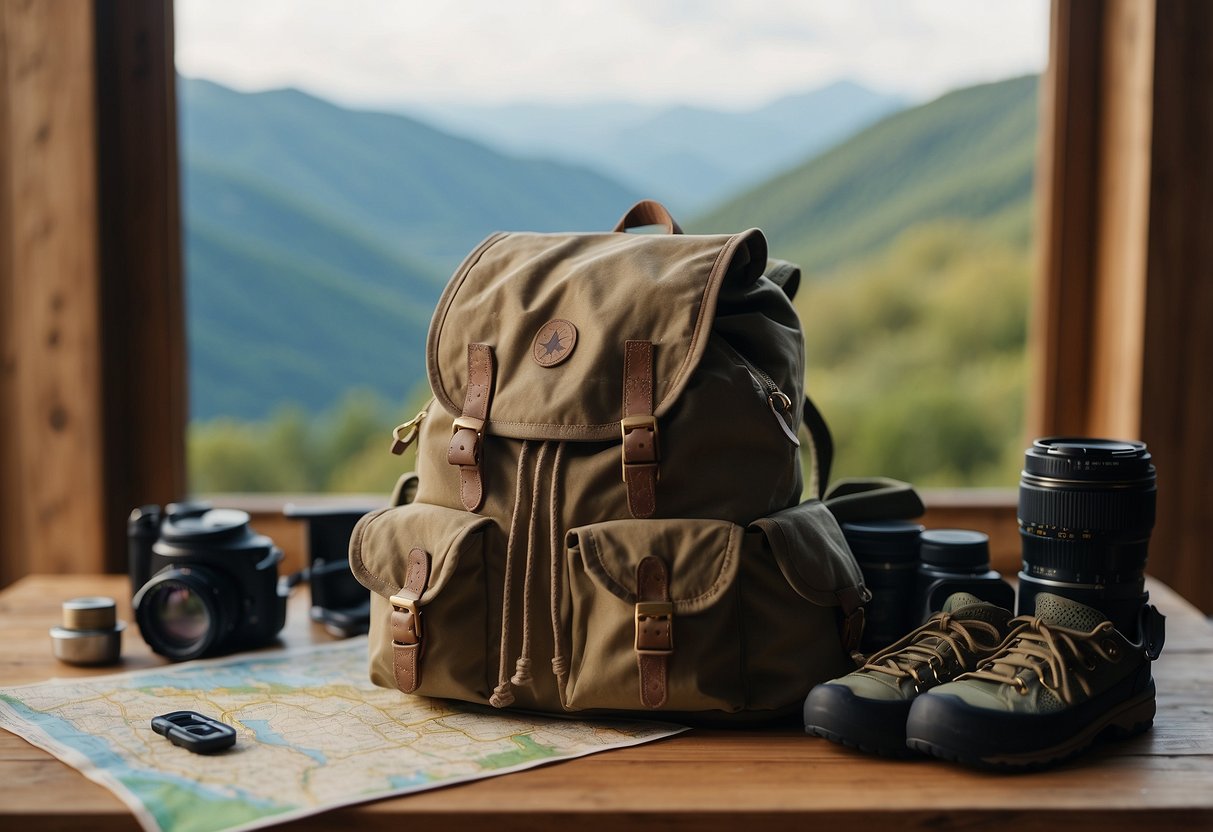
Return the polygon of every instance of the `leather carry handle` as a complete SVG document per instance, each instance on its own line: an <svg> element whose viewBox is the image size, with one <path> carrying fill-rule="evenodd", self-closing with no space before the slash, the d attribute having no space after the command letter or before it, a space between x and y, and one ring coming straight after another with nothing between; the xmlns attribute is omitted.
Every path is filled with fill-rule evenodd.
<svg viewBox="0 0 1213 832"><path fill-rule="evenodd" d="M614 227L613 232L624 232L628 229L652 225L663 226L667 234L683 234L682 230L670 213L662 204L653 200L642 200L631 207Z"/></svg>

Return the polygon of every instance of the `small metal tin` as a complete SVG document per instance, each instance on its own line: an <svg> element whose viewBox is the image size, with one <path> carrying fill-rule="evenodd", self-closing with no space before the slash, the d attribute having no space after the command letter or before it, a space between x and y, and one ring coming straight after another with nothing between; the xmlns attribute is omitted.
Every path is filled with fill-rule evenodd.
<svg viewBox="0 0 1213 832"><path fill-rule="evenodd" d="M85 597L66 600L62 606L62 626L50 628L54 656L64 662L77 665L102 665L116 663L120 656L122 634L126 623L117 620L115 601L111 598L103 597Z"/></svg>

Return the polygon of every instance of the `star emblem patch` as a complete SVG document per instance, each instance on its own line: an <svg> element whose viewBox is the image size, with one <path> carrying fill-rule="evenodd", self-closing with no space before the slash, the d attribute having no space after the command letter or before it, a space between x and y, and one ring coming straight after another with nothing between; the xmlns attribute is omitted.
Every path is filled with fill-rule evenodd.
<svg viewBox="0 0 1213 832"><path fill-rule="evenodd" d="M570 322L563 319L553 319L543 325L533 338L532 356L539 365L545 367L553 367L562 363L571 356L577 341L577 328Z"/></svg>

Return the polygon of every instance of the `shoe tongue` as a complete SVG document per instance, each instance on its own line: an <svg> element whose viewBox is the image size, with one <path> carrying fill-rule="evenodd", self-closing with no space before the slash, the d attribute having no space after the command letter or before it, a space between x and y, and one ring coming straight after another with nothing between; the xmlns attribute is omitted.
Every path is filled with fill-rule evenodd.
<svg viewBox="0 0 1213 832"><path fill-rule="evenodd" d="M969 593L957 592L949 596L943 604L942 611L950 614L955 618L961 620L977 620L1001 626L1005 625L1011 617L1011 612L996 605L985 601Z"/></svg>
<svg viewBox="0 0 1213 832"><path fill-rule="evenodd" d="M1041 593L1036 596L1035 616L1048 624L1087 633L1108 619L1102 612L1065 597L1047 593Z"/></svg>

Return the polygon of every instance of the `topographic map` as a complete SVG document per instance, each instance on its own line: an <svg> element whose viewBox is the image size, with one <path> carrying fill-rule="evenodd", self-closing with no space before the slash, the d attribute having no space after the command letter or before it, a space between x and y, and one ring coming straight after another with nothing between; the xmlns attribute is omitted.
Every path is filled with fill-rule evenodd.
<svg viewBox="0 0 1213 832"><path fill-rule="evenodd" d="M132 809L144 829L167 832L252 829L358 802L487 777L670 736L684 728L654 722L595 722L486 711L374 687L366 678L367 650L365 638L339 644L193 663L117 675L60 680L0 690L0 725L69 763L112 791ZM150 729L152 717L178 710L193 710L231 725L239 732L235 747L213 755L195 755L170 743Z"/></svg>

